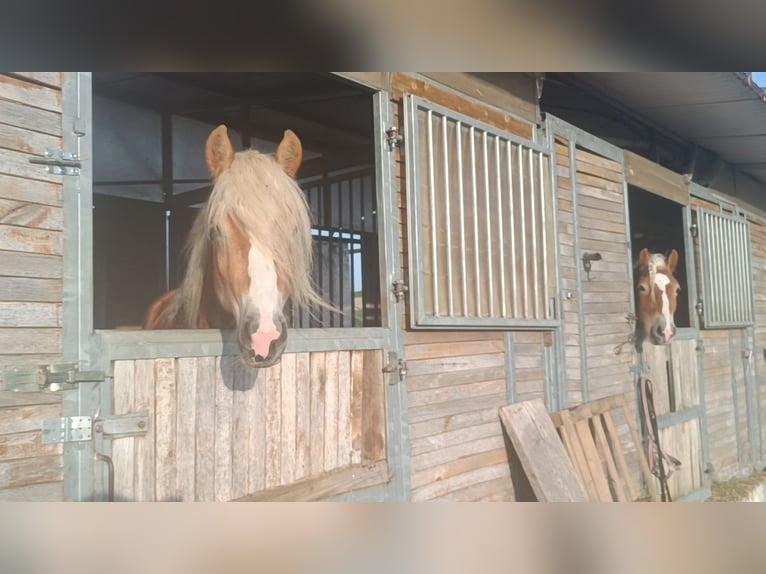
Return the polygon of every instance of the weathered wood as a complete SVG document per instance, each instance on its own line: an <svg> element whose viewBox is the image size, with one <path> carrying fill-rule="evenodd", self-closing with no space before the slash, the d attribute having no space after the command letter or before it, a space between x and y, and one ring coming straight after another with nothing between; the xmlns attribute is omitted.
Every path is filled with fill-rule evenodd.
<svg viewBox="0 0 766 574"><path fill-rule="evenodd" d="M60 231L63 229L63 212L62 208L29 203L21 201L0 198L0 224L5 224L23 227Z"/></svg>
<svg viewBox="0 0 766 574"><path fill-rule="evenodd" d="M156 466L155 442L156 430L155 388L155 360L137 360L135 366L134 412L146 411L155 415L148 426L146 434L135 439L135 493L135 501L151 501L155 500Z"/></svg>
<svg viewBox="0 0 766 574"><path fill-rule="evenodd" d="M62 448L60 444L42 444L42 431L33 431L0 435L0 460L7 460L61 454Z"/></svg>
<svg viewBox="0 0 766 574"><path fill-rule="evenodd" d="M179 500L180 496L177 489L177 472L178 464L176 459L177 423L177 383L176 360L169 358L155 360L155 410L156 431L155 442L156 470L156 489L155 498L159 501L166 501Z"/></svg>
<svg viewBox="0 0 766 574"><path fill-rule="evenodd" d="M64 498L63 490L63 481L52 482L29 485L10 488L0 489L0 502L62 502Z"/></svg>
<svg viewBox="0 0 766 574"><path fill-rule="evenodd" d="M689 187L683 176L632 152L624 151L626 181L630 184L684 205L689 204Z"/></svg>
<svg viewBox="0 0 766 574"><path fill-rule="evenodd" d="M439 501L469 502L509 502L514 500L514 492L509 480L505 477L500 477L470 485L460 489L451 491L444 494L433 499Z"/></svg>
<svg viewBox="0 0 766 574"><path fill-rule="evenodd" d="M339 377L338 368L338 352L328 352L325 356L325 381L324 430L325 434L324 439L324 470L328 471L338 467L337 451L338 431L338 381Z"/></svg>
<svg viewBox="0 0 766 574"><path fill-rule="evenodd" d="M355 490L371 487L388 482L389 478L388 467L386 461L381 461L368 465L357 465L334 470L317 476L299 481L292 484L277 487L234 500L240 502L275 501L315 501Z"/></svg>
<svg viewBox="0 0 766 574"><path fill-rule="evenodd" d="M5 461L0 461L0 489L20 487L40 483L46 483L63 480L63 469L61 455L49 455L36 457Z"/></svg>
<svg viewBox="0 0 766 574"><path fill-rule="evenodd" d="M351 444L351 378L351 359L350 352L345 351L338 354L338 411L337 426L338 430L337 441L337 465L340 467L351 464L351 453L352 449Z"/></svg>
<svg viewBox="0 0 766 574"><path fill-rule="evenodd" d="M437 466L430 467L424 470L413 472L411 480L412 487L417 488L438 481L447 479L460 474L507 461L507 454L503 445L502 447L491 451L471 454L448 462Z"/></svg>
<svg viewBox="0 0 766 574"><path fill-rule="evenodd" d="M36 154L32 155L18 151L0 148L0 174L31 179L45 182L60 183L61 179L61 175L48 174L43 166L29 163L29 159L33 157L43 158L44 150L39 150Z"/></svg>
<svg viewBox="0 0 766 574"><path fill-rule="evenodd" d="M47 255L62 255L62 251L63 237L61 232L41 229L36 229L25 227L21 227L14 225L0 224L0 250L17 251L31 253L37 253Z"/></svg>
<svg viewBox="0 0 766 574"><path fill-rule="evenodd" d="M538 501L544 502L563 501L587 501L583 488L573 468L542 401L534 400L505 406L499 410L501 419Z"/></svg>
<svg viewBox="0 0 766 574"><path fill-rule="evenodd" d="M57 89L52 88L9 76L4 74L0 74L0 98L13 101L21 102L27 105L48 110L61 112L61 91Z"/></svg>
<svg viewBox="0 0 766 574"><path fill-rule="evenodd" d="M233 357L225 357L231 370L230 376L233 393L232 416L232 439L231 450L232 454L231 489L231 496L234 498L245 495L252 491L249 488L249 443L254 415L250 398L254 391L250 386L253 379L257 379L257 372L240 364L239 358Z"/></svg>
<svg viewBox="0 0 766 574"><path fill-rule="evenodd" d="M62 279L62 256L55 256L27 253L0 251L0 275L14 277L5 277L5 279L15 279L19 285L15 292L23 292L28 285L19 282L17 278L39 278ZM8 283L4 284L0 283L0 295L5 301L8 296L13 294L8 287ZM59 281L50 291L61 301L61 285Z"/></svg>
<svg viewBox="0 0 766 574"><path fill-rule="evenodd" d="M310 468L311 444L311 416L310 389L310 353L296 353L296 447L295 470L295 479L300 480L307 476Z"/></svg>
<svg viewBox="0 0 766 574"><path fill-rule="evenodd" d="M281 431L280 445L281 455L281 464L280 471L281 475L280 484L289 484L295 480L296 434L297 395L296 382L296 355L287 353L282 356L281 363Z"/></svg>
<svg viewBox="0 0 766 574"><path fill-rule="evenodd" d="M506 462L495 465L481 468L444 479L413 490L412 495L413 502L432 500L473 485L503 477L511 485L509 466Z"/></svg>
<svg viewBox="0 0 766 574"><path fill-rule="evenodd" d="M311 425L310 454L310 475L317 475L324 471L324 434L325 419L324 415L325 391L325 353L312 353L310 367L310 395L311 405L310 409Z"/></svg>
<svg viewBox="0 0 766 574"><path fill-rule="evenodd" d="M196 398L198 369L198 358L189 358L177 359L177 380L176 387L177 393L176 426L176 462L177 466L176 475L178 496L184 501L195 501L195 460L196 456L195 439L197 424Z"/></svg>
<svg viewBox="0 0 766 574"><path fill-rule="evenodd" d="M363 372L363 395L362 410L363 414L362 429L362 462L373 462L385 459L386 453L385 428L385 396L384 379L382 371L382 351L370 351L365 354Z"/></svg>
<svg viewBox="0 0 766 574"><path fill-rule="evenodd" d="M114 466L114 496L116 501L135 501L135 441L134 437L123 437L112 440L112 455ZM135 361L115 361L113 369L113 389L112 393L113 411L116 415L134 413L135 381Z"/></svg>
<svg viewBox="0 0 766 574"><path fill-rule="evenodd" d="M495 430L492 434L462 443L452 445L448 444L442 448L416 454L411 457L411 469L413 473L422 471L435 466L446 464L467 456L478 453L485 452L505 447L504 439L498 423ZM497 418L497 409L495 409L494 414Z"/></svg>
<svg viewBox="0 0 766 574"><path fill-rule="evenodd" d="M281 419L281 369L279 363L266 371L264 391L265 429L266 444L265 455L265 488L275 487L281 485L281 464L280 445L281 435L280 431Z"/></svg>
<svg viewBox="0 0 766 574"><path fill-rule="evenodd" d="M36 83L42 84L56 88L61 88L62 84L62 72L14 72L10 75L23 79L26 79Z"/></svg>
<svg viewBox="0 0 766 574"><path fill-rule="evenodd" d="M40 132L60 137L62 133L61 120L61 114L51 111L31 107L22 103L0 99L0 115L3 119L3 123L21 128ZM37 155L41 155L46 150L36 150Z"/></svg>
<svg viewBox="0 0 766 574"><path fill-rule="evenodd" d="M62 314L62 304L54 303L0 302L0 327L38 327L42 328L51 327L63 327Z"/></svg>
<svg viewBox="0 0 766 574"><path fill-rule="evenodd" d="M36 431L40 431L42 427L42 420L61 417L61 407L60 403L44 404L0 408L0 435Z"/></svg>
<svg viewBox="0 0 766 574"><path fill-rule="evenodd" d="M49 404L54 405L61 405L61 394L45 392L26 392L20 393L2 390L0 393L0 407L16 407L33 406ZM48 364L44 362L36 362L26 363L26 366L41 364ZM24 365L25 356L22 356L20 365Z"/></svg>
<svg viewBox="0 0 766 574"><path fill-rule="evenodd" d="M214 450L214 480L215 500L224 502L231 499L232 481L232 416L233 392L224 384L222 357L216 357L214 377L211 382L215 389L215 427ZM227 377L231 373L227 371Z"/></svg>
<svg viewBox="0 0 766 574"><path fill-rule="evenodd" d="M248 449L249 453L249 470L248 493L256 492L265 489L266 447L265 443L266 435L266 422L264 409L265 401L265 390L267 374L259 371L254 386L248 394L248 408L253 414L251 425Z"/></svg>
<svg viewBox="0 0 766 574"><path fill-rule="evenodd" d="M351 356L351 403L350 407L351 423L351 445L352 449L351 458L351 464L361 464L362 441L363 392L364 370L364 351L352 351Z"/></svg>
<svg viewBox="0 0 766 574"><path fill-rule="evenodd" d="M62 279L29 278L25 277L0 277L0 300L6 301L27 302L49 302L58 303L63 301Z"/></svg>
<svg viewBox="0 0 766 574"><path fill-rule="evenodd" d="M195 447L196 452L195 467L196 486L195 501L215 501L215 482L214 478L215 470L215 401L216 397L215 376L216 364L215 357L200 357L197 361L196 416Z"/></svg>

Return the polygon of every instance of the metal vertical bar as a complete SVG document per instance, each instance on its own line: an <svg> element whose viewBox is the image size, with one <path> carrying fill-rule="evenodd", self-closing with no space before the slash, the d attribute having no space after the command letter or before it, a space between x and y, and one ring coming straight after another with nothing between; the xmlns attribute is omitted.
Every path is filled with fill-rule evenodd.
<svg viewBox="0 0 766 574"><path fill-rule="evenodd" d="M495 135L495 160L498 224L499 254L501 314L503 318L507 317L507 313L505 277L505 260L504 237L504 219L501 168L500 153L501 141L499 137ZM507 145L510 146L510 141L506 141Z"/></svg>
<svg viewBox="0 0 766 574"><path fill-rule="evenodd" d="M526 226L525 197L526 188L524 180L524 173L523 148L519 144L518 150L519 186L519 203L521 230L521 252L523 256L522 268L523 272L523 284L522 288L523 298L523 318L529 318L528 276L527 265L529 258L527 252L527 244L526 237L527 233Z"/></svg>
<svg viewBox="0 0 766 574"><path fill-rule="evenodd" d="M433 313L435 317L440 315L439 303L438 280L438 258L436 224L436 205L435 198L434 149L432 119L432 111L428 109L427 116L428 165L429 177L429 187L431 230L430 234L432 263L432 283Z"/></svg>
<svg viewBox="0 0 766 574"><path fill-rule="evenodd" d="M475 276L476 302L476 316L481 318L481 287L482 283L481 276L479 252L479 238L477 188L476 159L475 144L475 131L473 125L470 128L470 145L471 167L473 210L473 224L474 246L474 258L476 277Z"/></svg>
<svg viewBox="0 0 766 574"><path fill-rule="evenodd" d="M344 248L343 205L344 188L348 185L348 181L341 181L336 184L337 196L337 206L338 228L336 246L334 250L338 255L337 258L338 263L332 265L338 269L337 293L338 301L338 308L342 311L343 307L344 293L343 252ZM344 327L346 319L342 313L334 314L334 321L338 327ZM331 261L336 258L334 256Z"/></svg>
<svg viewBox="0 0 766 574"><path fill-rule="evenodd" d="M511 241L511 268L513 279L512 291L511 295L513 308L513 317L518 319L519 315L518 300L519 302L518 292L518 271L516 259L515 221L513 171L512 143L509 140L507 150L507 163L509 187L508 191L509 203L509 230Z"/></svg>
<svg viewBox="0 0 766 574"><path fill-rule="evenodd" d="M166 208L165 219L165 247L164 251L165 259L165 290L170 291L170 227L171 223L170 218L170 210L168 206L173 196L173 148L172 115L164 110L161 114L161 154L162 186L163 202Z"/></svg>
<svg viewBox="0 0 766 574"><path fill-rule="evenodd" d="M545 156L542 152L538 154L539 162L539 174L541 233L541 243L543 274L543 282L542 291L544 295L543 301L547 303L549 290L549 279L548 275L549 259L547 240L547 214L548 204L545 186L545 167L544 162ZM549 318L550 314L547 305L542 318Z"/></svg>
<svg viewBox="0 0 766 574"><path fill-rule="evenodd" d="M533 297L534 303L533 314L533 318L539 318L539 287L538 264L538 248L537 227L536 222L537 214L535 196L535 186L536 182L535 173L534 150L528 149L529 167L529 175L530 187L529 191L530 203L531 236L532 240L532 254L531 261L533 272Z"/></svg>
<svg viewBox="0 0 766 574"><path fill-rule="evenodd" d="M735 428L735 439L737 451L738 471L743 471L743 459L742 446L740 440L740 427L739 404L737 385L736 370L735 368L736 360L732 335L732 331L728 330L729 350L730 375Z"/></svg>
<svg viewBox="0 0 766 574"><path fill-rule="evenodd" d="M459 198L458 202L460 223L460 258L462 289L462 313L464 317L468 315L467 281L466 264L465 216L464 190L463 181L464 176L463 171L462 123L459 120L456 125L456 138L457 158L458 180L458 194Z"/></svg>
<svg viewBox="0 0 766 574"><path fill-rule="evenodd" d="M494 290L493 271L492 248L491 219L491 212L490 208L491 204L490 192L489 175L488 142L487 132L484 131L482 137L483 153L483 157L485 212L485 223L487 246L487 272L488 298L489 306L488 313L490 318L494 318L495 314L494 307Z"/></svg>
<svg viewBox="0 0 766 574"><path fill-rule="evenodd" d="M578 322L579 349L580 355L580 367L582 390L582 403L589 402L589 384L588 361L585 327L585 314L584 307L582 266L576 264ZM572 194L572 205L575 263L581 251L579 227L579 210L577 184L576 153L576 144L569 140L570 183Z"/></svg>
<svg viewBox="0 0 766 574"><path fill-rule="evenodd" d="M451 199L450 195L449 160L447 115L442 116L442 137L444 172L445 214L446 224L445 228L447 259L447 274L446 278L447 292L448 313L449 317L454 317L453 283L452 260L452 246L451 213L450 209Z"/></svg>
<svg viewBox="0 0 766 574"><path fill-rule="evenodd" d="M361 194L363 189L364 181L363 177L357 177L350 180L349 208L348 212L349 232L349 246L348 250L349 262L350 303L351 313L350 319L352 328L356 326L356 270L355 265L356 253L359 246L355 238L358 233L354 219L354 203L355 187L354 183L358 182L357 188Z"/></svg>

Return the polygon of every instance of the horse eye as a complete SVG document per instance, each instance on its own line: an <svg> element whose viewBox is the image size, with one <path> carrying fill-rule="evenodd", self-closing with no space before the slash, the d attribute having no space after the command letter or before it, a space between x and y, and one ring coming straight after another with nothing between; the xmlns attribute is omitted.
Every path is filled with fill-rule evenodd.
<svg viewBox="0 0 766 574"><path fill-rule="evenodd" d="M643 284L640 284L639 287L639 291L642 293L647 293L649 289L647 288L649 287Z"/></svg>

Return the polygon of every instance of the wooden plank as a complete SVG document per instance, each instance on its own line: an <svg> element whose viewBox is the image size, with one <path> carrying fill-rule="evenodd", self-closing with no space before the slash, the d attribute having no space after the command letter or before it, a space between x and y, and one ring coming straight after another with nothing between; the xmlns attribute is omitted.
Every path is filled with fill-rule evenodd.
<svg viewBox="0 0 766 574"><path fill-rule="evenodd" d="M338 467L337 449L338 433L338 380L339 376L338 369L338 352L328 352L325 356L325 388L324 419L325 423L324 428L324 463L323 467L325 471L333 470Z"/></svg>
<svg viewBox="0 0 766 574"><path fill-rule="evenodd" d="M441 448L413 455L411 458L411 470L413 473L422 471L437 466L445 464L476 453L485 452L501 448L505 448L505 439L496 421L496 429L492 434L457 444L447 444ZM494 409L494 414L497 418L497 409Z"/></svg>
<svg viewBox="0 0 766 574"><path fill-rule="evenodd" d="M153 415L153 419L148 426L147 433L135 439L135 469L134 473L135 485L135 501L155 501L155 483L156 479L155 468L156 457L155 452L156 417L155 400L155 361L151 360L135 360L135 375L134 406L135 412L147 411Z"/></svg>
<svg viewBox="0 0 766 574"><path fill-rule="evenodd" d="M62 314L62 304L56 303L5 302L0 302L0 327L38 327L42 328L51 327L63 327Z"/></svg>
<svg viewBox="0 0 766 574"><path fill-rule="evenodd" d="M507 454L504 445L500 448L485 452L473 453L455 460L449 461L443 464L418 471L412 473L412 488L418 488L437 481L448 479L456 475L505 462L508 462Z"/></svg>
<svg viewBox="0 0 766 574"><path fill-rule="evenodd" d="M457 385L446 387L413 392L408 394L408 404L414 407L429 404L454 400L459 400L470 397L498 394L506 395L507 391L507 383L505 379L480 381L464 385Z"/></svg>
<svg viewBox="0 0 766 574"><path fill-rule="evenodd" d="M196 422L195 445L196 456L195 463L195 501L215 501L215 495L215 402L216 397L215 376L215 357L200 357L197 364L196 397Z"/></svg>
<svg viewBox="0 0 766 574"><path fill-rule="evenodd" d="M61 114L51 111L31 107L19 102L14 102L0 98L0 116L4 124L11 125L25 129L32 130L60 137L62 133L61 118ZM46 150L36 150L37 154L42 154Z"/></svg>
<svg viewBox="0 0 766 574"><path fill-rule="evenodd" d="M0 148L0 174L24 178L45 182L60 183L62 176L58 175L48 174L43 166L29 163L29 159L35 157L43 158L44 150L40 150L34 155L3 148Z"/></svg>
<svg viewBox="0 0 766 574"><path fill-rule="evenodd" d="M362 462L373 462L385 459L386 455L385 432L385 394L382 357L382 351L367 351L364 356L363 377L362 422Z"/></svg>
<svg viewBox="0 0 766 574"><path fill-rule="evenodd" d="M432 500L459 502L509 502L514 500L514 495L512 487L507 477L502 477L472 484L461 489L451 491L441 496L436 497Z"/></svg>
<svg viewBox="0 0 766 574"><path fill-rule="evenodd" d="M427 375L407 376L407 387L409 392L415 392L429 389L440 388L457 385L463 385L468 383L499 379L505 377L505 366L498 366L489 368L451 372L443 372Z"/></svg>
<svg viewBox="0 0 766 574"><path fill-rule="evenodd" d="M639 493L636 489L631 478L631 474L627 464L624 451L612 416L610 412L606 411L602 416L613 447L617 464L621 474L624 479L630 501L636 501L639 497Z"/></svg>
<svg viewBox="0 0 766 574"><path fill-rule="evenodd" d="M587 501L584 491L542 401L538 399L505 406L499 410L502 423L511 441L537 499L542 502L563 501Z"/></svg>
<svg viewBox="0 0 766 574"><path fill-rule="evenodd" d="M688 205L690 200L689 187L683 176L632 152L626 150L624 154L625 162L625 173L627 182L648 191L684 205Z"/></svg>
<svg viewBox="0 0 766 574"><path fill-rule="evenodd" d="M34 155L39 155L46 150L57 150L61 148L61 137L34 131L27 129L9 125L5 123L0 123L0 147ZM44 165L39 167L44 170Z"/></svg>
<svg viewBox="0 0 766 574"><path fill-rule="evenodd" d="M229 356L222 358L222 363L226 361L226 367L221 366L231 379L232 396L232 442L231 446L232 458L231 485L231 497L236 498L250 493L249 484L250 461L249 452L249 444L254 415L250 398L255 392L253 387L257 384L257 371L241 365L240 357Z"/></svg>
<svg viewBox="0 0 766 574"><path fill-rule="evenodd" d="M177 389L176 360L171 358L162 358L155 361L155 410L156 429L155 440L156 490L155 497L157 501L168 501L179 500L180 496L177 490L177 462L176 458L177 424Z"/></svg>
<svg viewBox="0 0 766 574"><path fill-rule="evenodd" d="M0 502L63 502L63 481L57 481L5 489L0 489Z"/></svg>
<svg viewBox="0 0 766 574"><path fill-rule="evenodd" d="M59 279L54 285L47 283L49 296L60 301L62 297L60 280L62 276L62 256L55 256L27 253L0 251L0 275L14 277L2 277L6 281L0 284L0 300L16 300L10 298L14 293L21 294L26 290L28 283L25 285L23 281L12 281L17 278L40 278ZM32 291L41 291L38 283L38 287ZM45 299L27 299L22 300L47 300ZM14 284L19 285L13 289ZM8 279L13 279L9 283Z"/></svg>
<svg viewBox="0 0 766 574"><path fill-rule="evenodd" d="M408 93L422 97L432 102L481 121L496 128L531 140L533 131L531 123L520 120L508 114L441 89L430 83L396 72L393 76L393 92L395 98L400 99L403 93Z"/></svg>
<svg viewBox="0 0 766 574"><path fill-rule="evenodd" d="M27 392L19 393L11 391L0 391L0 407L20 407L34 405L46 405L44 404L59 405L62 403L60 394L45 392ZM44 362L40 363L27 363L26 366L40 364L48 364Z"/></svg>
<svg viewBox="0 0 766 574"><path fill-rule="evenodd" d="M311 353L310 372L310 405L311 428L310 451L310 475L320 475L324 469L324 432L325 420L324 416L325 388L325 352L320 352Z"/></svg>
<svg viewBox="0 0 766 574"><path fill-rule="evenodd" d="M441 358L453 356L473 356L483 354L502 353L504 350L504 340L484 340L486 341L433 343L414 345L410 345L406 347L406 354L408 361L427 359Z"/></svg>
<svg viewBox="0 0 766 574"><path fill-rule="evenodd" d="M259 493L236 499L237 502L278 501L314 501L386 483L389 479L388 467L384 460L370 465L357 465L334 470L315 477L309 478L290 484L266 490Z"/></svg>
<svg viewBox="0 0 766 574"><path fill-rule="evenodd" d="M338 357L338 413L337 460L337 464L339 467L351 464L352 443L351 434L351 355L349 351L341 351Z"/></svg>
<svg viewBox="0 0 766 574"><path fill-rule="evenodd" d="M471 471L453 476L444 480L438 481L412 491L412 497L413 502L432 500L473 485L478 484L501 477L504 477L509 484L511 483L508 463L501 463L493 466L484 467Z"/></svg>
<svg viewBox="0 0 766 574"><path fill-rule="evenodd" d="M5 224L23 227L60 231L63 229L63 208L29 203L27 202L0 198L0 224Z"/></svg>
<svg viewBox="0 0 766 574"><path fill-rule="evenodd" d="M295 479L296 439L297 394L296 383L296 358L294 354L284 353L281 360L281 435L280 442L281 458L280 471L281 475L280 484L291 484Z"/></svg>
<svg viewBox="0 0 766 574"><path fill-rule="evenodd" d="M0 277L0 300L6 301L25 302L50 302L57 303L63 301L62 279L53 279L18 277ZM46 273L41 268L38 273ZM55 257L60 261L61 257ZM6 261L11 262L9 257ZM54 269L51 273L57 272Z"/></svg>
<svg viewBox="0 0 766 574"><path fill-rule="evenodd" d="M6 461L0 461L0 489L21 487L41 483L46 483L63 480L63 468L62 457L59 454Z"/></svg>
<svg viewBox="0 0 766 574"><path fill-rule="evenodd" d="M660 501L659 497L653 481L648 478L652 476L645 454L643 454L642 443L637 431L636 423L628 409L627 404L623 403L622 407L623 413L638 453L639 464L647 485L651 499L654 501Z"/></svg>
<svg viewBox="0 0 766 574"><path fill-rule="evenodd" d="M224 381L222 358L216 356L215 361L214 385L215 389L215 427L214 450L214 478L215 500L219 502L231 501L232 475L232 417L233 393L227 386ZM227 369L226 378L231 372Z"/></svg>
<svg viewBox="0 0 766 574"><path fill-rule="evenodd" d="M125 437L112 440L112 455L114 467L114 501L135 501L135 483L134 479L135 467L135 437ZM135 362L131 360L113 362L113 388L112 392L113 412L117 415L134 413L135 381Z"/></svg>
<svg viewBox="0 0 766 574"><path fill-rule="evenodd" d="M61 405L57 403L52 404L31 405L25 406L9 407L0 409L0 435L34 431L40 431L42 427L42 420L61 417Z"/></svg>
<svg viewBox="0 0 766 574"><path fill-rule="evenodd" d="M591 419L597 446L601 455L602 460L606 463L607 471L613 495L617 497L617 502L626 502L623 482L617 470L613 454L605 435L602 420L600 416L594 414ZM628 474L624 479L629 480L629 474Z"/></svg>
<svg viewBox="0 0 766 574"><path fill-rule="evenodd" d="M47 255L62 255L62 250L63 236L61 232L41 229L36 229L12 225L0 224L0 250L27 252L25 253L37 253Z"/></svg>
<svg viewBox="0 0 766 574"><path fill-rule="evenodd" d="M248 394L248 406L253 418L251 425L248 448L249 454L248 494L265 489L266 459L266 432L265 403L265 381L268 376L267 372L260 370L257 373L254 386Z"/></svg>
<svg viewBox="0 0 766 574"><path fill-rule="evenodd" d="M295 353L296 363L295 369L296 377L296 452L294 476L296 480L302 479L308 475L310 469L311 451L311 430L310 361L310 352Z"/></svg>
<svg viewBox="0 0 766 574"><path fill-rule="evenodd" d="M594 482L590 474L584 452L579 440L571 418L568 411L563 411L559 413L551 413L551 417L561 434L561 438L587 496L588 500L593 501L598 501L598 493Z"/></svg>
<svg viewBox="0 0 766 574"><path fill-rule="evenodd" d="M0 198L9 201L23 202L27 204L53 207L58 208L62 208L62 185L59 183L50 183L6 175L0 175Z"/></svg>
<svg viewBox="0 0 766 574"><path fill-rule="evenodd" d="M176 451L176 462L177 466L176 475L178 495L182 501L195 501L195 460L196 456L195 441L197 427L196 414L197 370L198 359L194 357L178 359L177 370Z"/></svg>
<svg viewBox="0 0 766 574"><path fill-rule="evenodd" d="M281 485L281 457L280 453L281 441L280 427L281 423L281 369L279 364L269 368L266 372L264 391L265 431L265 489Z"/></svg>
<svg viewBox="0 0 766 574"><path fill-rule="evenodd" d="M61 454L62 448L60 444L42 444L42 432L38 430L19 433L0 435L0 460L7 460Z"/></svg>
<svg viewBox="0 0 766 574"><path fill-rule="evenodd" d="M0 98L13 101L21 102L27 105L43 109L60 112L61 108L61 91L57 89L52 88L9 76L4 74L0 74Z"/></svg>
<svg viewBox="0 0 766 574"><path fill-rule="evenodd" d="M351 356L351 444L352 451L351 456L351 464L360 464L362 459L362 423L364 367L364 351L352 351Z"/></svg>
<svg viewBox="0 0 766 574"><path fill-rule="evenodd" d="M11 75L22 79L26 79L42 84L56 88L61 88L62 84L62 72L14 72Z"/></svg>

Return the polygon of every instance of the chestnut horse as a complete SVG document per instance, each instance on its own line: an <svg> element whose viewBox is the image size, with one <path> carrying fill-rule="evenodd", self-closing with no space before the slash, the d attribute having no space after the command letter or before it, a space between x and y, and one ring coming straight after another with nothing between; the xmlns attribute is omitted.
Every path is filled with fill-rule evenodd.
<svg viewBox="0 0 766 574"><path fill-rule="evenodd" d="M678 262L679 254L674 248L666 259L664 255L658 253L650 254L647 248L640 251L637 267L637 331L640 338L648 338L651 343L657 345L667 344L676 333L674 318L680 286L673 274Z"/></svg>
<svg viewBox="0 0 766 574"><path fill-rule="evenodd" d="M201 328L235 329L242 362L251 367L267 367L278 362L286 345L288 326L282 311L288 297L297 306L323 304L311 285L312 253L311 218L304 194L294 179L302 159L302 146L296 135L288 129L273 156L250 150L235 152L225 126L221 125L209 135L204 155L214 184L209 199L194 221L186 246L187 271L179 287L160 296L149 308L144 324L144 329Z"/></svg>

